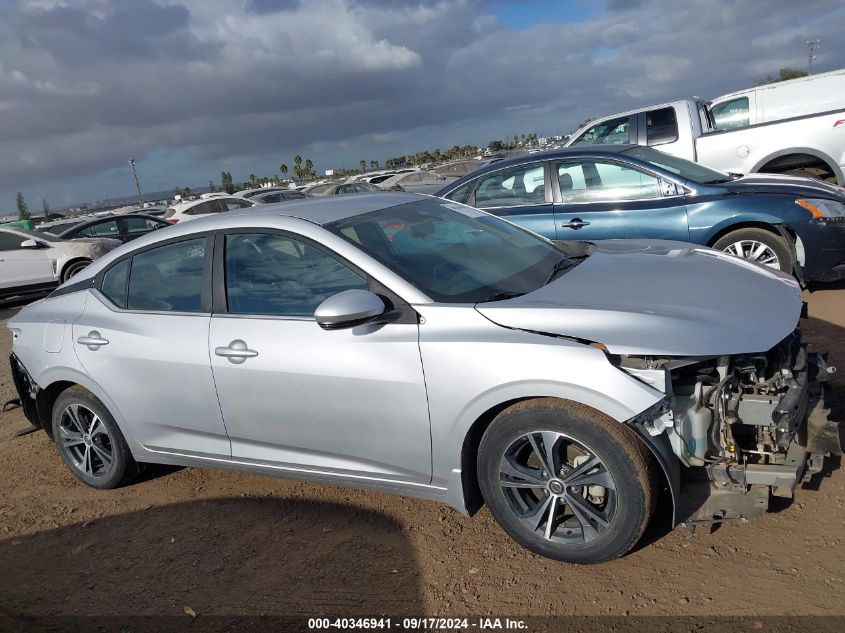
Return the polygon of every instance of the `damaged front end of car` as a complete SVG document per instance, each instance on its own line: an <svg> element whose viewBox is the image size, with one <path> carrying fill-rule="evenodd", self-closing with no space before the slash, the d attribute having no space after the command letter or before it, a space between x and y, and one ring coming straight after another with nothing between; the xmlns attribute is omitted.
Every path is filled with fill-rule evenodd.
<svg viewBox="0 0 845 633"><path fill-rule="evenodd" d="M680 489L675 491L675 523L695 524L747 519L767 512L771 495L790 498L796 486L822 471L825 456L842 454L838 422L830 420L824 402L824 389L835 369L827 364L826 355L810 351L797 330L766 352L712 357L662 358L643 356L617 356L612 359L619 368L667 395L658 405L628 421L642 434L657 442L663 435L680 464Z"/></svg>

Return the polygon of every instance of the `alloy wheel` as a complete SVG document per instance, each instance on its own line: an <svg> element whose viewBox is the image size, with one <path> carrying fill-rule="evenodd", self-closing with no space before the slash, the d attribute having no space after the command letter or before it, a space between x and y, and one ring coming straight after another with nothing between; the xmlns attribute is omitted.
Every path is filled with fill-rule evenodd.
<svg viewBox="0 0 845 633"><path fill-rule="evenodd" d="M724 248L723 252L741 258L775 269L780 270L780 262L778 256L771 247L757 240L740 240L731 244Z"/></svg>
<svg viewBox="0 0 845 633"><path fill-rule="evenodd" d="M65 408L61 415L59 429L60 434L59 441L62 448L79 471L86 476L95 478L102 477L108 474L113 462L113 442L103 421L90 409L80 404L71 404Z"/></svg>
<svg viewBox="0 0 845 633"><path fill-rule="evenodd" d="M585 445L561 433L549 431L539 431L522 435L510 444L501 458L499 482L510 509L521 523L532 533L547 540L564 544L583 544L596 539L609 528L615 515L617 505L616 488L612 475L597 454Z"/></svg>

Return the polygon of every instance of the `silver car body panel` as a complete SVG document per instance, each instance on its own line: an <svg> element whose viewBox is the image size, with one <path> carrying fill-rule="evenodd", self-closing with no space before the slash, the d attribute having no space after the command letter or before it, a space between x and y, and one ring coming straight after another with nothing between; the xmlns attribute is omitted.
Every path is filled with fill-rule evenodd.
<svg viewBox="0 0 845 633"><path fill-rule="evenodd" d="M660 356L699 356L747 353L768 350L794 330L801 311L801 290L795 278L707 248L683 242L628 240L600 241L590 257L551 283L521 297L478 305L478 311L492 321L506 327L561 335L602 343L612 354Z"/></svg>
<svg viewBox="0 0 845 633"><path fill-rule="evenodd" d="M379 262L319 225L347 216L426 198L418 195L385 193L293 202L204 218L143 236L95 262L72 280L81 289L27 305L8 323L14 334L14 351L38 386L45 388L59 381L81 384L97 396L114 415L137 461L221 467L378 489L443 500L466 513L461 468L463 442L473 424L486 413L511 401L533 397L558 397L584 403L622 423L659 402L665 395L613 365L603 350L578 339L599 340L616 353L714 354L763 349L796 326L800 304L795 284L774 273L682 243L606 245L549 286L511 301L482 304L439 304ZM118 309L86 282L117 258L161 241L210 231L247 228L282 230L316 241L376 279L413 307L420 323L367 324L344 330L324 331L313 319L145 312ZM709 311L710 295L731 290L733 316L719 320ZM214 351L239 340L258 354L236 364ZM93 349L77 340L96 332L109 342ZM724 273L718 284L706 285L705 264ZM766 326L749 330L749 314L767 314ZM634 285L635 268L654 283ZM699 289L683 286L689 275L700 283Z"/></svg>

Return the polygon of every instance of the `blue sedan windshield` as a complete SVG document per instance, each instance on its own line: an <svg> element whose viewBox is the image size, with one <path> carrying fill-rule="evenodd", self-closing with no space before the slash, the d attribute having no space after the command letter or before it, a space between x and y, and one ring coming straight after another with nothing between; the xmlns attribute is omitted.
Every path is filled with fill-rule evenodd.
<svg viewBox="0 0 845 633"><path fill-rule="evenodd" d="M463 205L433 199L419 201L355 216L327 225L327 229L346 239L395 272L436 301L451 303L471 303L530 292L545 284L557 264L565 259L565 254L551 242L503 220Z"/></svg>
<svg viewBox="0 0 845 633"><path fill-rule="evenodd" d="M637 146L623 151L622 154L647 162L677 175L686 180L703 184L716 184L732 180L728 175L708 168L696 163L683 159L643 146Z"/></svg>

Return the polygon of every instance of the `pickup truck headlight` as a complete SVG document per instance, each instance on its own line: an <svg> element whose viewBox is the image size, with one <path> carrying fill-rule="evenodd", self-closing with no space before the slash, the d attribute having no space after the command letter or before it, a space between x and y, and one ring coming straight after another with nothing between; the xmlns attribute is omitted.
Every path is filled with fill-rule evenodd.
<svg viewBox="0 0 845 633"><path fill-rule="evenodd" d="M812 222L825 223L832 222L841 223L845 222L845 204L837 201L824 199L814 199L796 199L795 203L810 212L813 217Z"/></svg>

